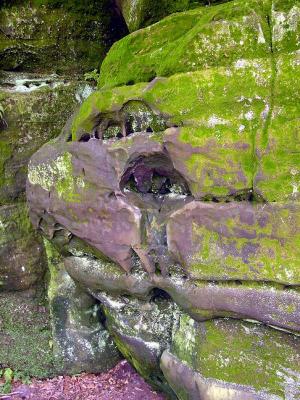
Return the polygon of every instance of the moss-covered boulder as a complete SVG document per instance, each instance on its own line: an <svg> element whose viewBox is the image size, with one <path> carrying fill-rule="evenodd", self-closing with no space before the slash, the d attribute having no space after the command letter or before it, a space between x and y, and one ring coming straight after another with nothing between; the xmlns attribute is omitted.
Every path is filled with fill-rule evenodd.
<svg viewBox="0 0 300 400"><path fill-rule="evenodd" d="M112 47L102 66L99 85L119 85L147 81L152 79L156 76L168 76L181 72L196 71L213 67L221 67L231 65L238 60L263 59L270 59L271 53L271 29L267 17L271 17L271 0L260 1L252 0L244 1L236 0L209 8L205 7L199 7L194 10L172 15L153 25L127 36ZM262 73L265 68L261 68Z"/></svg>
<svg viewBox="0 0 300 400"><path fill-rule="evenodd" d="M292 96L298 96L299 85L297 80L299 28L299 7L297 1L235 0L210 7L202 7L172 15L149 27L135 32L115 44L102 65L98 90L86 100L68 128L56 139L45 145L31 158L27 184L27 195L32 223L61 251L64 274L87 294L100 302L106 318L105 323L120 350L144 376L160 378L164 389L167 380L180 399L280 399L297 396L300 319L299 272L299 220L297 103ZM173 306L165 309L153 305L157 293ZM280 348L291 357L291 365L278 354ZM254 365L265 372L252 380ZM245 348L252 351L249 361L242 356ZM70 304L76 297L76 292L70 289ZM186 313L177 327L180 312ZM170 336L170 319L174 327ZM163 350L160 369L158 363Z"/></svg>
<svg viewBox="0 0 300 400"><path fill-rule="evenodd" d="M0 22L1 26L0 37L0 69L35 72L54 72L62 74L73 74L85 72L99 67L107 51L114 41L119 39L126 34L127 30L124 22L113 7L111 0L95 0L88 3L81 1L38 1L26 2L28 1L10 2L0 8Z"/></svg>
<svg viewBox="0 0 300 400"><path fill-rule="evenodd" d="M45 256L41 239L33 229L29 220L26 204L20 203L19 204L0 207L0 292L4 291L25 290L34 286L44 278L46 266L45 263Z"/></svg>
<svg viewBox="0 0 300 400"><path fill-rule="evenodd" d="M188 317L182 315L178 326L175 330L171 349L162 355L161 366L166 377L180 400L196 400L200 398L206 400L237 400L241 399L254 400L270 399L274 400L285 399L298 399L300 395L299 338L259 325L254 325L248 322L237 322L227 319L198 323Z"/></svg>

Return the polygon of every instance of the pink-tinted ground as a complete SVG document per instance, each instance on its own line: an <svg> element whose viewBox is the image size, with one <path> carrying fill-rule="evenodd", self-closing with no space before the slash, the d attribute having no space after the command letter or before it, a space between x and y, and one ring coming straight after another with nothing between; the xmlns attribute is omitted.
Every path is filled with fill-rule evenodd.
<svg viewBox="0 0 300 400"><path fill-rule="evenodd" d="M165 400L164 396L155 392L134 370L126 361L121 361L118 365L106 373L98 375L90 374L81 374L80 376L68 377L59 377L45 381L33 380L30 385L15 385L13 391L10 395L0 395L0 400Z"/></svg>

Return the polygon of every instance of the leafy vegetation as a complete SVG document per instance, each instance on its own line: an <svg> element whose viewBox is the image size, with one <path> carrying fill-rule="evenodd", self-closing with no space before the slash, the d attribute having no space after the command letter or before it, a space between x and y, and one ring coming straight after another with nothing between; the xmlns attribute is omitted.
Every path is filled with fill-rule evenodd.
<svg viewBox="0 0 300 400"><path fill-rule="evenodd" d="M87 81L93 81L97 83L99 79L100 75L100 74L97 69L95 69L91 71L84 74L84 79Z"/></svg>
<svg viewBox="0 0 300 400"><path fill-rule="evenodd" d="M19 371L14 371L10 368L6 368L4 369L0 369L0 376L4 381L4 382L0 387L0 393L5 394L11 393L12 389L12 386L14 382L20 381L24 384L30 384L31 382L29 377L26 373Z"/></svg>

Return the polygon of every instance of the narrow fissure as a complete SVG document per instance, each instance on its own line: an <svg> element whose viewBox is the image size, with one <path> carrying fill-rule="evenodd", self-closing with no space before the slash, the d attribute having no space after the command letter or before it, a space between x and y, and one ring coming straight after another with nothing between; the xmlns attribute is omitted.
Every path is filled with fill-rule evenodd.
<svg viewBox="0 0 300 400"><path fill-rule="evenodd" d="M276 61L274 53L273 38L272 11L273 5L273 1L272 0L270 8L268 15L266 16L266 20L268 28L268 40L270 48L271 77L270 86L270 95L269 108L266 117L264 125L262 130L262 134L261 143L262 149L266 149L268 144L268 137L269 129L271 122L274 105L275 87L277 75L277 70ZM252 180L252 190L254 194L254 180L257 173L260 161L256 153L257 145L257 132L253 136L253 141L252 145L253 147L252 157L254 166Z"/></svg>

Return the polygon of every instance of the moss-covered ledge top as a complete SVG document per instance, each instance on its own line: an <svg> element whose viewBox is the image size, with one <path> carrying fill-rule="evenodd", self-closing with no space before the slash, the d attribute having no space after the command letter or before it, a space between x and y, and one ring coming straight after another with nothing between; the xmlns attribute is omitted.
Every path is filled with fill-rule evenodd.
<svg viewBox="0 0 300 400"><path fill-rule="evenodd" d="M133 33L115 44L110 51L102 66L100 77L99 86L113 86L148 81L157 76L168 76L177 73L230 65L241 60L248 60L254 58L267 58L282 52L289 52L297 50L299 41L299 32L298 28L300 9L296 2L292 0L236 0L230 2L209 7L201 7L181 13L174 14L151 26Z"/></svg>
<svg viewBox="0 0 300 400"><path fill-rule="evenodd" d="M269 58L253 59L236 63L231 66L211 68L207 70L176 74L168 78L156 79L151 83L141 83L131 86L123 86L111 89L103 89L91 95L83 105L73 122L72 132L73 140L81 140L82 135L95 132L100 120L107 119L116 124L123 106L131 100L139 100L149 105L157 116L162 115L166 118L168 127L178 126L179 133L174 136L167 130L155 135L150 132L148 136L163 143L171 154L180 148L176 158L176 166L191 182L191 190L198 198L226 196L247 189L251 189L266 201L299 201L300 174L299 167L299 102L294 102L294 98L299 98L300 89L297 77L299 69L299 54L295 52L288 54L280 54L273 63ZM130 137L116 142L115 148L129 147L134 139Z"/></svg>
<svg viewBox="0 0 300 400"><path fill-rule="evenodd" d="M127 36L113 46L102 66L99 84L101 88L86 101L73 122L72 133L73 140L78 140L86 133L93 133L102 118L117 119L124 104L132 100L144 101L157 115L163 115L167 120L167 127L179 127L175 145L182 144L176 167L191 179L192 192L199 197L225 196L249 188L265 201L299 201L300 174L299 165L299 100L300 94L299 79L299 23L300 9L296 0L235 1L209 7L203 7L170 16L156 24ZM174 144L167 130L154 137L165 145L170 153L174 149ZM127 137L123 145L130 145L131 138Z"/></svg>

